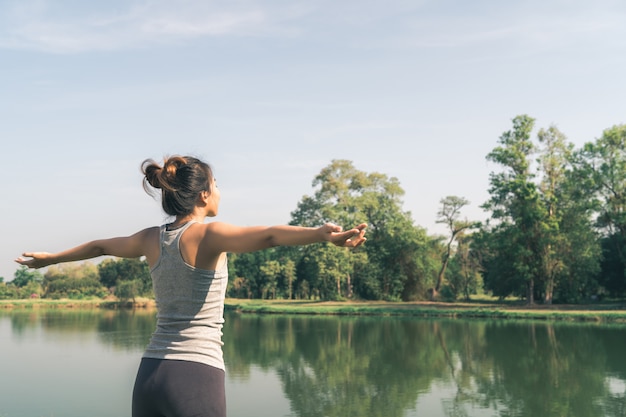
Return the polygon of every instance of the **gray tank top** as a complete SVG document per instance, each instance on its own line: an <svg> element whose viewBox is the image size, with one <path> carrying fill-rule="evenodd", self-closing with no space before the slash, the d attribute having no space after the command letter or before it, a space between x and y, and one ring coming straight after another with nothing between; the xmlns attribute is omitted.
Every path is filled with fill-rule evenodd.
<svg viewBox="0 0 626 417"><path fill-rule="evenodd" d="M184 261L180 252L180 238L193 222L189 222L179 229L168 231L164 224L160 229L161 253L156 265L151 269L151 273L157 309L157 327L143 356L149 358L183 360L203 363L223 370L225 369L222 351L222 334L224 302L228 278L227 261L214 272L193 267Z"/></svg>

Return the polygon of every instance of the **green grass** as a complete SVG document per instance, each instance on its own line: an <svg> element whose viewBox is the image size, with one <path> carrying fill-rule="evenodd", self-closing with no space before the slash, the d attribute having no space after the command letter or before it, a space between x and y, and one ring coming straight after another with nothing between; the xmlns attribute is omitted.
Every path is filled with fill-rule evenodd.
<svg viewBox="0 0 626 417"><path fill-rule="evenodd" d="M626 304L617 302L577 305L527 306L517 300L503 300L483 299L466 302L447 303L441 302L393 302L373 301L365 302L345 301L331 302L288 300L258 300L228 299L224 303L226 310L248 313L271 314L287 314L373 316L439 317L479 318L496 319L520 319L560 321L573 321L595 323L613 323L626 324ZM123 303L113 300L66 300L26 299L28 300L0 300L0 309L76 308L151 308L155 306L153 300L139 299L135 305Z"/></svg>
<svg viewBox="0 0 626 417"><path fill-rule="evenodd" d="M464 303L396 302L333 302L295 301L276 300L272 301L227 299L225 305L227 310L249 313L290 314L366 315L389 316L483 318L500 319L520 319L614 323L626 323L626 306L618 304L590 305L578 306L536 306L530 307L515 303L468 302Z"/></svg>
<svg viewBox="0 0 626 417"><path fill-rule="evenodd" d="M82 300L62 299L58 300L44 299L29 299L7 300L0 300L0 309L30 309L47 308L51 309L58 308L80 308L84 309L91 308L131 308L135 307L142 308L154 307L154 301L146 299L138 298L134 306L131 302L121 302L117 300L90 299Z"/></svg>

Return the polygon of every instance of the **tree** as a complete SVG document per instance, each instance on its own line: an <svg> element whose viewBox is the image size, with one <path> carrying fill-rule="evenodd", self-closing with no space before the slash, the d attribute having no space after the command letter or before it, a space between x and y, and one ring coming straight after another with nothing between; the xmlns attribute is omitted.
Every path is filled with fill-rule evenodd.
<svg viewBox="0 0 626 417"><path fill-rule="evenodd" d="M140 295L140 291L143 289L143 285L141 281L137 279L132 279L130 280L120 280L115 288L115 296L122 302L126 302L132 300L133 305L136 301L136 297Z"/></svg>
<svg viewBox="0 0 626 417"><path fill-rule="evenodd" d="M283 285L285 289L285 294L287 299L293 299L293 284L296 278L296 267L294 261L291 259L284 259L282 265L282 269L281 274L283 281Z"/></svg>
<svg viewBox="0 0 626 417"><path fill-rule="evenodd" d="M409 212L403 211L401 197L405 194L396 178L379 173L367 173L356 170L349 160L333 160L329 166L324 168L312 183L316 188L313 196L305 196L292 214L292 224L315 226L328 221L343 225L351 225L363 222L368 224L369 244L349 252L325 250L315 254L308 247L302 252L309 255L305 264L299 262L298 285L313 296L316 290L333 297L343 297L341 289L348 289L347 294L366 299L400 299L422 297L432 278L431 263L429 259L431 242L424 229L415 226ZM326 272L324 277L315 276L322 270ZM306 277L300 274L307 271Z"/></svg>
<svg viewBox="0 0 626 417"><path fill-rule="evenodd" d="M520 295L523 283L525 296L530 305L539 296L545 304L551 304L556 296L564 300L579 300L595 291L599 249L590 221L593 210L597 206L593 200L594 190L588 154L575 153L573 146L555 126L539 130L537 137L540 146L535 146L530 137L534 120L525 115L514 118L514 129L502 135L499 146L488 155L488 159L504 167L503 172L490 174L491 198L483 207L492 210L491 220L476 241L481 251L485 287L502 297L512 294ZM536 176L530 169L532 154L537 154Z"/></svg>
<svg viewBox="0 0 626 417"><path fill-rule="evenodd" d="M31 283L34 283L40 285L43 283L44 277L39 271L35 270L31 270L24 266L20 266L14 273L14 279L10 282L17 287L24 287Z"/></svg>
<svg viewBox="0 0 626 417"><path fill-rule="evenodd" d="M538 141L545 146L538 159L539 170L542 175L539 187L545 208L541 231L542 237L541 245L540 276L543 280L544 303L552 304L554 289L558 276L565 268L563 261L563 253L566 247L566 236L561 233L559 228L562 218L561 202L559 198L562 185L565 180L565 173L571 159L573 146L567 142L565 137L554 125L547 129L541 129L538 134Z"/></svg>
<svg viewBox="0 0 626 417"><path fill-rule="evenodd" d="M65 298L78 299L82 299L86 297L101 297L106 296L107 292L106 288L102 285L98 279L97 266L90 262L73 262L50 266L44 276L44 297L56 299Z"/></svg>
<svg viewBox="0 0 626 417"><path fill-rule="evenodd" d="M446 225L450 233L450 236L447 242L445 251L443 257L441 267L438 274L436 283L430 294L432 300L437 298L443 282L446 269L451 258L453 250L453 245L458 235L468 229L472 227L475 223L466 220L462 221L458 219L460 215L460 210L470 202L464 198L456 196L448 196L440 200L441 207L437 214L437 223L442 223Z"/></svg>
<svg viewBox="0 0 626 417"><path fill-rule="evenodd" d="M462 232L456 236L457 247L455 251L455 255L450 264L450 272L447 278L448 285L443 287L442 292L444 298L449 298L455 300L462 294L465 300L469 301L471 295L476 293L481 279L481 269L479 259L476 251L473 246L474 236L471 234L466 234Z"/></svg>
<svg viewBox="0 0 626 417"><path fill-rule="evenodd" d="M578 168L591 179L592 188L588 191L596 197L598 202L596 225L603 235L603 241L604 261L602 267L603 284L615 295L623 295L626 291L626 125L617 125L603 131L602 137L593 142L586 143L580 155Z"/></svg>
<svg viewBox="0 0 626 417"><path fill-rule="evenodd" d="M276 299L276 294L278 277L281 272L281 266L279 262L271 260L260 265L259 270L263 279L263 282L261 288L261 299Z"/></svg>
<svg viewBox="0 0 626 417"><path fill-rule="evenodd" d="M541 221L541 244L539 250L541 291L544 303L551 304L554 298L564 302L578 301L597 291L597 274L599 267L600 252L597 236L593 229L591 222L593 211L596 206L593 200L593 188L587 171L578 169L577 162L579 158L572 145L556 127L552 126L547 129L541 129L538 134L538 140L542 147L537 161L540 178L539 187L544 208L544 217Z"/></svg>
<svg viewBox="0 0 626 417"><path fill-rule="evenodd" d="M137 281L136 285L138 294L136 295L142 295L149 294L152 289L151 277L148 264L145 260L138 258L110 258L102 261L98 266L98 273L100 282L105 286L110 289L118 285L123 281Z"/></svg>
<svg viewBox="0 0 626 417"><path fill-rule="evenodd" d="M525 287L526 299L529 304L534 304L535 286L539 274L540 264L536 254L540 251L541 239L541 221L544 217L543 208L531 169L530 158L535 149L531 136L535 120L525 114L513 118L513 129L502 134L499 140L499 145L487 155L487 159L502 166L503 172L490 174L490 199L483 207L492 211L492 219L496 221L495 230L499 235L504 234L509 240L505 242L498 239L495 245L490 245L492 261L503 264L498 258L503 256L508 259L510 267L508 278L517 281ZM491 280L485 280L487 285L491 284ZM499 248L497 242L502 244Z"/></svg>
<svg viewBox="0 0 626 417"><path fill-rule="evenodd" d="M233 285L230 286L228 294L233 297L256 298L262 298L263 293L264 279L263 275L260 270L260 266L275 259L276 248L272 248L266 250L248 253L234 254L229 254L229 274L233 276Z"/></svg>

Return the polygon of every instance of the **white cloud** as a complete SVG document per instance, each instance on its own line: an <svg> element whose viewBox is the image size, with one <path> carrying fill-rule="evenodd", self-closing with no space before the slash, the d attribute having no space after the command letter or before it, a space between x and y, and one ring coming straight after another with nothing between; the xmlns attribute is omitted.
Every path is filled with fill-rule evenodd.
<svg viewBox="0 0 626 417"><path fill-rule="evenodd" d="M239 2L151 1L122 3L122 7L116 7L107 2L88 3L95 8L87 10L76 10L63 7L61 2L6 2L0 9L0 43L0 48L31 49L55 53L74 53L95 50L112 50L139 47L150 44L183 41L205 36L252 36L289 33L289 26L281 27L280 22L289 20L301 14L301 9L292 6L282 9L263 8L255 3Z"/></svg>
<svg viewBox="0 0 626 417"><path fill-rule="evenodd" d="M69 3L61 0L6 0L0 4L0 48L31 49L57 53L74 53L95 50L113 50L176 42L188 42L201 37L222 36L305 36L370 48L445 48L486 46L496 43L518 42L533 47L556 47L591 38L624 43L624 22L626 11L622 3L607 0L590 3L533 2L499 5L480 1L469 4L461 1L398 0L393 2L381 2L376 0L344 1L268 0L261 2L250 0L143 0Z"/></svg>

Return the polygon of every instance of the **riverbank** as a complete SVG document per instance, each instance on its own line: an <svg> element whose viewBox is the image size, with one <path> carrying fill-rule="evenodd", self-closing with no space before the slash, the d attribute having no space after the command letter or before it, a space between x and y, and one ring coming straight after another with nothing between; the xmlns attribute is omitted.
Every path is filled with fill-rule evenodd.
<svg viewBox="0 0 626 417"><path fill-rule="evenodd" d="M441 317L547 320L610 323L626 323L626 302L621 302L578 305L539 305L529 306L516 302L479 301L450 303L421 301L417 302L397 302L367 301L357 302L351 301L333 302L289 300L257 300L227 299L224 306L227 311L256 314L287 314L373 316ZM57 308L70 309L155 309L154 299L138 299L134 302L122 302L113 299L101 300L59 300L29 299L27 300L0 300L0 309L53 309Z"/></svg>
<svg viewBox="0 0 626 417"><path fill-rule="evenodd" d="M450 303L421 301L417 302L353 302L349 301L341 302L329 302L274 300L250 300L228 299L224 305L227 310L249 313L280 314L301 314L320 315L324 314L341 315L366 315L389 316L426 317L492 318L497 319L520 319L614 323L626 323L626 303L608 303L584 305L552 305L548 306L540 305L528 306L517 303L475 302L464 302Z"/></svg>
<svg viewBox="0 0 626 417"><path fill-rule="evenodd" d="M58 300L40 299L0 300L0 309L92 309L130 309L134 308L149 309L156 308L154 300L150 299L139 298L134 301L120 301L116 299L98 299L80 300L62 299Z"/></svg>

